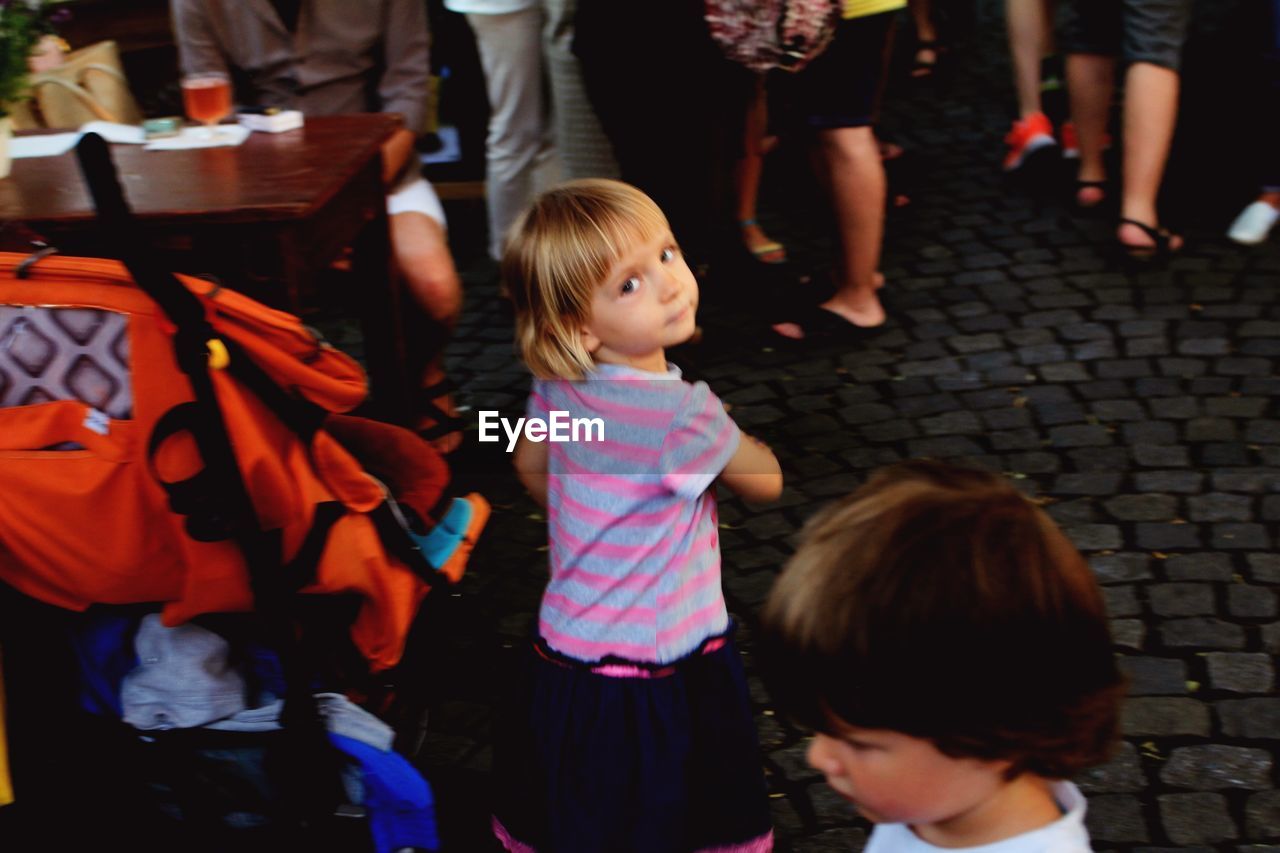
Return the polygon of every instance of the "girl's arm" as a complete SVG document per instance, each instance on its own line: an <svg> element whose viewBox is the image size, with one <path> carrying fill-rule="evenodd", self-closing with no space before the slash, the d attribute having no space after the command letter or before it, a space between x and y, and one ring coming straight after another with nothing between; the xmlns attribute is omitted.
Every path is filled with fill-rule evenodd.
<svg viewBox="0 0 1280 853"><path fill-rule="evenodd" d="M775 500L780 496L783 486L783 478L778 461L767 446L744 432L741 437L738 448L718 478L724 485L748 502L761 503Z"/></svg>
<svg viewBox="0 0 1280 853"><path fill-rule="evenodd" d="M547 474L548 450L546 442L530 442L521 434L514 452L513 462L519 479L537 503L543 507L547 506Z"/></svg>

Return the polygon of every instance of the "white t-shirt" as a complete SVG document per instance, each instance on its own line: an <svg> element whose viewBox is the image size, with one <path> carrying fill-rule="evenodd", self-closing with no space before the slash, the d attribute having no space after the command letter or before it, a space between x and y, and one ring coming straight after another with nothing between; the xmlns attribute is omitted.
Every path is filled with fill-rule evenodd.
<svg viewBox="0 0 1280 853"><path fill-rule="evenodd" d="M444 0L444 5L448 10L459 13L486 14L505 14L523 10L537 5L538 0Z"/></svg>
<svg viewBox="0 0 1280 853"><path fill-rule="evenodd" d="M967 853L1086 853L1091 850L1088 833L1084 825L1086 806L1085 798L1074 784L1069 782L1055 782L1051 788L1055 800L1065 813L1061 818L1039 829L993 843L960 849ZM876 824L870 837L864 853L957 853L957 848L940 848L921 839L904 823Z"/></svg>

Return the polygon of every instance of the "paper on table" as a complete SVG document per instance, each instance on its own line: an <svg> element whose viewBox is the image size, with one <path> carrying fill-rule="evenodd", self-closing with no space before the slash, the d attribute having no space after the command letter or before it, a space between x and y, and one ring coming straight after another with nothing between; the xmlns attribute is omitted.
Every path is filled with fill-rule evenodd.
<svg viewBox="0 0 1280 853"><path fill-rule="evenodd" d="M92 121L83 125L78 129L81 134L92 132L102 136L106 142L119 144L141 144L146 141L145 134L141 126L102 121Z"/></svg>
<svg viewBox="0 0 1280 853"><path fill-rule="evenodd" d="M251 132L248 128L235 124L223 124L215 126L213 138L207 136L204 128L184 128L179 136L157 139L145 145L145 150L172 150L235 146L242 144Z"/></svg>
<svg viewBox="0 0 1280 853"><path fill-rule="evenodd" d="M55 156L65 153L71 149L79 138L80 134L75 132L12 137L9 144L10 154L13 159Z"/></svg>
<svg viewBox="0 0 1280 853"><path fill-rule="evenodd" d="M125 144L141 144L146 140L141 126L121 124L103 121L93 121L82 125L77 131L59 133L12 137L10 144L10 155L14 158L23 158L57 156L65 153L75 146L81 135L90 132L97 133L110 143Z"/></svg>

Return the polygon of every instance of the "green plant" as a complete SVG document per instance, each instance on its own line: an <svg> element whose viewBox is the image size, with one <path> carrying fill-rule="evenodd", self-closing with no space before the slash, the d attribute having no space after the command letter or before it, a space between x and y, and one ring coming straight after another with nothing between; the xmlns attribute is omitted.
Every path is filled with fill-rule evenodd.
<svg viewBox="0 0 1280 853"><path fill-rule="evenodd" d="M26 92L29 71L28 58L42 38L55 32L55 25L68 16L68 11L52 0L0 0L0 117L8 114L7 105L22 98Z"/></svg>

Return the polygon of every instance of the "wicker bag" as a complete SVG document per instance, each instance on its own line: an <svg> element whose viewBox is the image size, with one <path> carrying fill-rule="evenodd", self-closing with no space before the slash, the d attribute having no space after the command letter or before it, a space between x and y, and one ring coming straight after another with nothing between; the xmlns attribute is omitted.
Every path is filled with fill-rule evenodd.
<svg viewBox="0 0 1280 853"><path fill-rule="evenodd" d="M62 64L29 77L30 94L27 100L8 106L15 129L52 128L76 128L90 121L99 120L138 125L142 120L142 114L129 89L115 42L107 40L67 53Z"/></svg>

